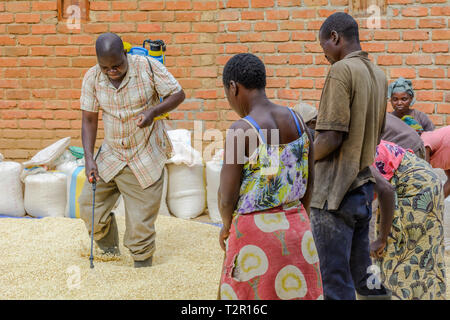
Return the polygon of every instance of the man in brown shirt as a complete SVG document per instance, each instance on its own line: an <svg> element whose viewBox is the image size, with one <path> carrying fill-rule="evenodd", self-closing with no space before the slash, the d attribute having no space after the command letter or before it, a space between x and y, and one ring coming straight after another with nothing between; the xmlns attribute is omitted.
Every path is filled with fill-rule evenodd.
<svg viewBox="0 0 450 320"><path fill-rule="evenodd" d="M355 290L362 297L378 296L377 298L389 296L385 289L379 282L369 283L372 279L368 269L371 264L368 235L375 180L369 168L374 160L375 151L384 125L387 101L386 96L388 84L384 72L371 63L366 52L362 51L359 41L358 26L355 20L346 13L339 12L332 15L323 23L319 32L320 43L328 60L332 64L326 79L321 98L316 126L315 151L315 173L314 190L311 205L311 225L319 256L325 299L355 299Z"/></svg>

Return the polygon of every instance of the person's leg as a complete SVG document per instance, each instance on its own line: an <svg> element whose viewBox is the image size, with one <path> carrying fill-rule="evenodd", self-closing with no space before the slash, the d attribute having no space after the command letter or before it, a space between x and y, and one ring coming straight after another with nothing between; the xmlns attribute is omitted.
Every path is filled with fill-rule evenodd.
<svg viewBox="0 0 450 320"><path fill-rule="evenodd" d="M97 182L95 196L94 221L94 239L99 247L107 253L120 254L119 247L117 223L114 216L111 212L119 196L119 193L116 185L113 181L106 183L101 179ZM78 200L80 207L80 217L85 223L89 235L91 234L92 226L92 216L93 196L92 185L86 180L81 194Z"/></svg>
<svg viewBox="0 0 450 320"><path fill-rule="evenodd" d="M352 192L350 196L346 198L344 205L346 212L352 212L355 223L352 244L350 263L350 267L356 291L360 296L377 296L386 295L386 291L379 279L371 279L379 274L375 270L370 269L372 262L370 256L369 232L372 215L373 183L369 182Z"/></svg>
<svg viewBox="0 0 450 320"><path fill-rule="evenodd" d="M127 165L115 180L121 194L122 194L125 206L126 225L126 229L124 237L124 244L130 251L136 266L136 262L141 262L146 261L143 266L147 266L151 265L151 258L155 250L155 227L154 225L160 205L164 178L163 173L157 182L143 190L138 181L129 167Z"/></svg>
<svg viewBox="0 0 450 320"><path fill-rule="evenodd" d="M345 222L334 213L326 210L311 208L311 213L310 218L312 231L319 257L321 275L322 277L324 300L355 300L355 290L350 270L350 264L349 264L353 233L352 228L348 226Z"/></svg>

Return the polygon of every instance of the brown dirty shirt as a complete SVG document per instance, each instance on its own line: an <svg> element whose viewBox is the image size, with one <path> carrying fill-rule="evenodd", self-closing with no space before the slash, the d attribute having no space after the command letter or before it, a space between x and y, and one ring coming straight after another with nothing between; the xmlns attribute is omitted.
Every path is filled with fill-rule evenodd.
<svg viewBox="0 0 450 320"><path fill-rule="evenodd" d="M388 82L383 71L369 60L367 52L361 51L356 51L349 54L331 66L322 91L316 127L316 131L337 131L345 133L341 147L325 158L315 163L315 176L313 197L311 203L311 207L323 209L326 202L329 210L338 210L340 204L346 193L370 181L376 182L370 171L369 166L373 163L376 147L379 141L384 124L386 115Z"/></svg>

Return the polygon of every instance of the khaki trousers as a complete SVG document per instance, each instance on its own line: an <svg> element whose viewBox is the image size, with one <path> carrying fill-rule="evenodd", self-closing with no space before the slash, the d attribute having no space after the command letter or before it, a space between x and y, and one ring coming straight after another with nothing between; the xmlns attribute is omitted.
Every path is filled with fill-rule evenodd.
<svg viewBox="0 0 450 320"><path fill-rule="evenodd" d="M135 261L142 261L152 256L155 250L155 228L154 224L159 210L161 197L163 189L164 176L162 173L160 179L146 189L142 188L130 168L126 166L109 183L105 183L102 179L98 180L95 196L94 231L94 240L100 240L108 233L111 223L111 211L121 194L124 200L125 210L126 228L124 236L124 246L130 250L131 255ZM89 235L92 227L91 223L92 219L92 203L93 197L92 190L92 186L87 180L78 201L80 206L80 217L85 222Z"/></svg>

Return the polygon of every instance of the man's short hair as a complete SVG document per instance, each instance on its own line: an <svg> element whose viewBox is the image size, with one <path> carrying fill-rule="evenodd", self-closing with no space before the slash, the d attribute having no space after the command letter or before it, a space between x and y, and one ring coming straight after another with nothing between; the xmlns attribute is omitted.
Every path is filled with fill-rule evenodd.
<svg viewBox="0 0 450 320"><path fill-rule="evenodd" d="M343 36L346 40L355 41L359 42L359 36L358 25L354 18L350 15L346 13L342 12L336 12L328 17L321 26L320 31L321 34L324 39L329 39L333 30L337 32L339 35Z"/></svg>
<svg viewBox="0 0 450 320"><path fill-rule="evenodd" d="M233 56L226 64L223 71L223 84L228 89L230 85L230 81L234 81L242 85L248 89L262 89L266 87L266 71L264 63L255 55L247 53L243 53Z"/></svg>

